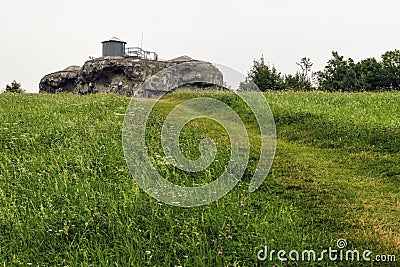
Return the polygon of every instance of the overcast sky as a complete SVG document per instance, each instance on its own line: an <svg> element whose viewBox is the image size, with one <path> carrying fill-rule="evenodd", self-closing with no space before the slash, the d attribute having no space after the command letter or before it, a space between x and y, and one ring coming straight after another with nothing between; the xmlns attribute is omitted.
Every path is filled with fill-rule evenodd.
<svg viewBox="0 0 400 267"><path fill-rule="evenodd" d="M0 90L14 79L30 92L37 92L40 79L46 74L60 70L72 65L83 65L90 56L97 57L101 56L101 42L112 37L117 37L127 42L127 46L140 46L142 31L144 35L143 49L156 51L162 59L169 59L183 55L229 66L245 74L251 66L254 58L259 58L263 54L266 61L271 63L284 74L293 73L299 69L296 63L303 56L309 57L314 63L313 70L320 70L331 57L331 51L335 50L346 57L358 60L369 57L378 57L387 50L400 49L400 0L362 1L340 0L324 0L226 1L222 0L184 1L173 0L163 1L144 0L140 1L109 1L73 0L65 1L35 0L14 0L0 2Z"/></svg>

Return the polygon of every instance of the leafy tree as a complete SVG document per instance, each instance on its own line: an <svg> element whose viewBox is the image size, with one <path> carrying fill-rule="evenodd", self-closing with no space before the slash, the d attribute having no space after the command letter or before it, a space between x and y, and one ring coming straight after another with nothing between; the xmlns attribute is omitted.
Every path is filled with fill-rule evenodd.
<svg viewBox="0 0 400 267"><path fill-rule="evenodd" d="M313 65L313 64L310 59L311 58L303 57L300 61L300 62L295 63L300 66L302 70L302 74L306 77L308 77L309 73L311 72L311 68Z"/></svg>
<svg viewBox="0 0 400 267"><path fill-rule="evenodd" d="M309 90L312 89L311 72L311 68L313 64L309 58L303 57L300 61L300 62L295 63L300 66L301 70L301 72L296 72L295 76L290 74L289 75L285 75L284 81L285 80L286 87L305 90Z"/></svg>
<svg viewBox="0 0 400 267"><path fill-rule="evenodd" d="M382 64L374 58L368 58L361 61L356 64L356 70L360 79L360 82L365 90L366 91L374 91L381 90L386 87L385 77L385 73Z"/></svg>
<svg viewBox="0 0 400 267"><path fill-rule="evenodd" d="M313 87L312 86L311 82L303 73L297 72L293 75L289 74L284 76L284 78L285 84L287 88L305 90L309 90Z"/></svg>
<svg viewBox="0 0 400 267"><path fill-rule="evenodd" d="M245 82L240 84L239 90L245 90L243 91L255 89L251 82L258 86L261 91L272 90L281 90L285 88L285 85L280 73L276 69L274 66L271 67L265 63L263 55L260 60L254 60L253 65L249 72Z"/></svg>
<svg viewBox="0 0 400 267"><path fill-rule="evenodd" d="M400 52L399 50L396 50L392 51L388 51L384 54L381 56L382 60L382 64L384 79L384 86L389 89L395 89L399 90L400 88Z"/></svg>
<svg viewBox="0 0 400 267"><path fill-rule="evenodd" d="M329 60L327 66L325 66L324 70L317 73L318 80L320 89L330 91L362 91L363 87L361 81L358 76L357 69L356 65L352 59L345 60L344 57L339 55L338 52L332 52L333 58Z"/></svg>
<svg viewBox="0 0 400 267"><path fill-rule="evenodd" d="M11 83L11 85L7 84L5 90L4 88L4 92L17 93L25 93L25 91L21 86L21 84L17 82L14 79Z"/></svg>

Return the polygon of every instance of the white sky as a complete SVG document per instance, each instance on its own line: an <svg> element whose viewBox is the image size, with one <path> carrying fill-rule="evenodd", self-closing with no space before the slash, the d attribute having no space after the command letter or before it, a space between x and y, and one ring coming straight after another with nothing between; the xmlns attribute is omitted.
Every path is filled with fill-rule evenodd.
<svg viewBox="0 0 400 267"><path fill-rule="evenodd" d="M378 57L387 50L400 49L400 0L362 1L340 0L268 0L228 1L223 0L183 1L174 0L162 1L143 0L115 1L70 0L66 1L35 0L19 0L0 2L0 89L15 79L30 92L37 92L40 79L46 74L60 70L72 65L83 65L90 56L101 57L101 41L115 36L127 42L129 46L140 46L141 34L144 33L143 49L156 51L162 59L168 59L183 55L229 66L245 74L251 66L254 58L259 58L263 54L267 62L273 63L282 74L293 73L299 69L296 63L301 57L308 56L314 63L313 70L320 70L331 57L331 51L335 50L346 57L351 57L355 60L371 57Z"/></svg>

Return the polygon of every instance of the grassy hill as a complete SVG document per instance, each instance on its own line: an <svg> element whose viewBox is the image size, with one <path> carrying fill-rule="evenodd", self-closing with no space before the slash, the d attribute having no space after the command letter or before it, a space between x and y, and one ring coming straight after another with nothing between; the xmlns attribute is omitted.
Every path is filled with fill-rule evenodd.
<svg viewBox="0 0 400 267"><path fill-rule="evenodd" d="M155 165L161 173L177 184L188 185L208 182L223 170L229 156L229 139L221 126L211 120L199 119L191 122L182 130L181 147L188 157L196 158L199 154L197 147L201 138L212 137L218 145L217 162L200 174L177 173L170 167L157 161L158 156L162 156L160 142L160 125L170 110L187 99L200 96L214 97L228 104L239 114L246 124L252 145L249 163L242 181L227 195L216 202L202 207L182 208L166 205L150 197L137 186L126 165L122 147L121 135L125 112L130 98L112 95L22 95L0 94L0 266L251 266L375 266L379 263L329 261L327 257L321 262L282 262L276 258L262 262L257 259L257 252L265 246L270 250L314 250L319 252L330 247L335 248L338 239L347 239L347 249L371 250L374 254L395 255L400 262L400 94L395 92L375 93L336 93L284 91L264 93L276 120L278 140L275 159L268 177L257 191L249 194L247 187L257 162L259 143L257 126L247 107L233 93L221 92L179 92L169 95L157 104L150 118L146 140ZM397 266L395 262L383 266Z"/></svg>

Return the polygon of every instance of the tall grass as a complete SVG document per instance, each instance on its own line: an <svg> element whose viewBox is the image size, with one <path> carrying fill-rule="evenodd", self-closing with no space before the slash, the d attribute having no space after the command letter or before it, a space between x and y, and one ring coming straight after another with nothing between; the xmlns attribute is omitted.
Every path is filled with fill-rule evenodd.
<svg viewBox="0 0 400 267"><path fill-rule="evenodd" d="M162 156L159 140L159 127L168 112L178 103L195 96L210 96L225 102L235 109L246 123L252 144L251 156L244 179L228 195L209 205L193 208L180 208L166 205L151 198L137 186L126 166L121 143L121 132L125 111L130 99L112 95L0 95L0 265L9 266L280 266L367 266L365 262L306 262L258 261L257 252L266 245L271 249L299 250L312 249L318 250L335 246L339 238L347 239L349 249L370 249L376 254L395 254L400 261L400 169L399 158L400 96L396 93L371 93L271 92L265 93L277 123L278 143L275 160L269 175L260 189L250 194L246 189L257 162L258 131L247 106L230 92L178 92L167 96L157 106L149 121L147 143L161 173L170 175L171 181L188 185L209 181L224 168L229 152L229 140L218 124L209 120L197 120L186 126L182 133L181 146L188 157L196 158L198 141L207 135L217 141L220 150L219 159L206 173L194 175L171 175L173 170L157 159L156 155Z"/></svg>

